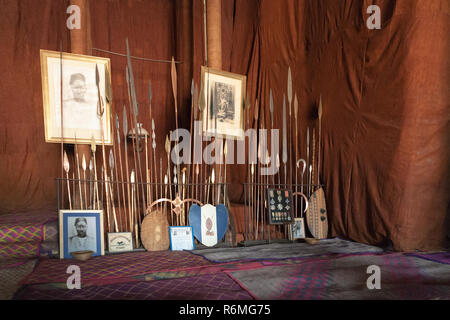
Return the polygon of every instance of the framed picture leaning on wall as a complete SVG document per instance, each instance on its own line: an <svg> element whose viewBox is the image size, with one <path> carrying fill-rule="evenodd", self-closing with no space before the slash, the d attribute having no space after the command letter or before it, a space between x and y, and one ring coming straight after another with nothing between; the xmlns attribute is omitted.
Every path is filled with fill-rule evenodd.
<svg viewBox="0 0 450 320"><path fill-rule="evenodd" d="M104 143L108 145L112 144L111 126L110 119L111 110L105 95L106 88L110 88L110 60L106 58L64 53L54 51L40 50L44 118L46 142L59 143L63 137L65 143L91 144L93 136L97 144L101 144L101 122L97 112L98 108L98 94L96 74L96 66L98 69L100 94L104 109L104 113L102 117L104 132ZM61 118L61 70L62 72L62 89L63 105ZM61 132L61 124L64 130Z"/></svg>
<svg viewBox="0 0 450 320"><path fill-rule="evenodd" d="M246 83L246 76L228 72L213 69L202 66L202 90L200 100L201 104L203 128L203 135L242 140L244 137L244 113L243 115Z"/></svg>
<svg viewBox="0 0 450 320"><path fill-rule="evenodd" d="M84 251L93 251L92 256L97 256L104 255L104 240L103 217L103 210L60 210L59 215L60 256L61 259L68 259L73 258L71 252Z"/></svg>

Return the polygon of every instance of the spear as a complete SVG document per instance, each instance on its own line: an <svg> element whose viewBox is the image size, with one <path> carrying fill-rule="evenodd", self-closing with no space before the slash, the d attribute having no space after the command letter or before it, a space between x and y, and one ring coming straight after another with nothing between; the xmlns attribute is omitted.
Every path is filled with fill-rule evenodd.
<svg viewBox="0 0 450 320"><path fill-rule="evenodd" d="M177 97L177 75L174 58L172 55L171 70L171 77L172 87L174 102L175 118L176 130L178 130L178 116ZM179 175L179 164L177 164L177 171ZM178 152L176 152L177 156L178 158ZM175 148L177 148L178 147L176 145ZM178 151L177 149L175 150Z"/></svg>
<svg viewBox="0 0 450 320"><path fill-rule="evenodd" d="M83 153L82 162L83 177L84 181L84 188L85 196L86 208L88 208L87 192L86 179L86 170L87 168L85 156Z"/></svg>
<svg viewBox="0 0 450 320"><path fill-rule="evenodd" d="M78 151L76 134L75 132L75 145L76 163L78 175L78 181L80 198L80 202L81 210L83 210L84 209L82 196L81 179L79 162L79 158Z"/></svg>
<svg viewBox="0 0 450 320"><path fill-rule="evenodd" d="M163 177L162 170L162 159L160 156L160 163L159 167L160 171L160 193L162 199L163 196L163 180L162 175ZM162 204L161 207L162 208L163 208Z"/></svg>
<svg viewBox="0 0 450 320"><path fill-rule="evenodd" d="M292 87L292 81L291 70L289 66L288 73L288 81L287 88L289 107L289 127L288 131L289 139L289 146L292 146L292 111L291 113L292 107L292 100L293 96ZM290 153L289 156L289 173L290 171L289 180L292 185L292 175L293 171L292 164L292 153Z"/></svg>
<svg viewBox="0 0 450 320"><path fill-rule="evenodd" d="M286 112L286 106L285 95L283 95L283 143L282 160L284 167L284 177L285 187L287 183L287 167L286 169L287 163L287 131Z"/></svg>
<svg viewBox="0 0 450 320"><path fill-rule="evenodd" d="M315 128L313 128L312 135L312 162L311 160L312 166L312 177L311 179L313 183L315 182L315 178L316 170L314 166L315 166L315 159L316 147L315 132ZM314 192L313 184L312 186L311 184L312 192Z"/></svg>
<svg viewBox="0 0 450 320"><path fill-rule="evenodd" d="M116 115L116 128L117 142L119 150L118 149L118 154L120 169L120 174L122 193L122 202L123 210L126 217L125 191L125 186L123 174L122 157L120 131L119 126L120 128L119 122L119 118L117 114ZM128 173L125 174L128 176Z"/></svg>
<svg viewBox="0 0 450 320"><path fill-rule="evenodd" d="M124 153L126 172L127 181L127 185L128 205L129 217L131 217L132 211L130 200L131 200L130 185L130 179L128 163L127 142L128 125L127 118L126 108L124 104L123 113L123 126L122 126L124 138ZM131 233L132 231L133 225L131 224L132 220L130 218L129 223L129 229Z"/></svg>
<svg viewBox="0 0 450 320"><path fill-rule="evenodd" d="M297 120L298 112L298 102L297 95L295 92L294 105L294 109L295 129L295 159L299 158L298 157L298 118ZM298 188L298 175L296 169L295 171L295 192L297 192ZM296 196L295 201L295 216L297 216L298 202Z"/></svg>
<svg viewBox="0 0 450 320"><path fill-rule="evenodd" d="M224 166L224 178L223 195L223 201L225 205L226 203L227 185L226 183L227 181L227 170L226 172L227 166L226 160L227 156L227 150L228 140L225 141L224 152L224 157L225 161Z"/></svg>
<svg viewBox="0 0 450 320"><path fill-rule="evenodd" d="M214 186L215 182L215 173L214 168L212 168L211 181L212 187L211 185L212 193L212 204L214 205L215 194L215 190Z"/></svg>
<svg viewBox="0 0 450 320"><path fill-rule="evenodd" d="M126 39L127 59L128 72L129 80L127 83L130 89L132 100L132 106L131 110L133 115L134 123L134 141L137 146L141 146L140 135L141 137L141 130L139 124L138 126L138 121L137 117L139 112L139 109L136 94L133 71L131 61L130 51L128 43L128 39ZM143 181L141 162L140 155L136 153L139 152L137 148L135 153L135 154L137 159L140 181ZM144 204L144 208L146 208L143 184L142 186L142 200ZM137 199L139 204L139 189L137 195ZM139 218L141 216L138 212Z"/></svg>
<svg viewBox="0 0 450 320"><path fill-rule="evenodd" d="M310 156L310 140L309 127L307 127L307 166L311 165L310 164L309 158ZM308 198L310 195L310 185L308 182ZM307 181L309 182L309 177L307 177Z"/></svg>
<svg viewBox="0 0 450 320"><path fill-rule="evenodd" d="M94 137L92 135L91 144L91 150L93 155L93 159L94 177L95 182L94 185L94 193L96 193L96 199L96 205L93 206L93 207L95 211L95 208L99 209L100 207L100 200L98 190L97 171L96 160L96 156L95 158L96 152L96 145Z"/></svg>
<svg viewBox="0 0 450 320"><path fill-rule="evenodd" d="M158 193L157 180L158 182L157 175L156 154L156 143L155 124L154 119L152 119L152 147L153 153L152 151L153 157L154 169L155 183L155 187L156 199L159 199Z"/></svg>
<svg viewBox="0 0 450 320"><path fill-rule="evenodd" d="M91 180L89 183L89 191L90 197L89 201L91 205L91 206L95 211L94 207L95 197L93 189L93 181L92 183L93 177L93 164L92 159L90 159L89 164L89 179Z"/></svg>
<svg viewBox="0 0 450 320"><path fill-rule="evenodd" d="M168 181L171 181L170 170L170 157L171 145L170 140L168 135L166 135L165 150L167 154L167 175ZM170 186L169 189L170 198L172 201L172 189Z"/></svg>
<svg viewBox="0 0 450 320"><path fill-rule="evenodd" d="M186 167L182 169L182 181L183 189L182 187L183 192L182 199L183 200L185 199L186 185L185 187L186 179ZM182 213L182 217L183 225L187 224L186 223L185 216L185 210L183 209Z"/></svg>
<svg viewBox="0 0 450 320"><path fill-rule="evenodd" d="M188 181L192 174L193 177L192 163L193 155L193 143L192 145L193 139L193 125L194 117L195 101L195 90L194 79L192 79L191 84L191 110L190 131L190 164L188 168L188 170L187 175ZM193 184L192 186L188 186L188 192L189 196L187 197L192 198L193 196ZM192 177L191 180L192 182Z"/></svg>
<svg viewBox="0 0 450 320"><path fill-rule="evenodd" d="M320 158L320 153L321 147L320 149L321 137L321 129L322 111L322 97L320 94L320 100L318 113L319 119L319 128L318 147L318 160L317 179L317 184L318 188L320 184L320 162L321 156Z"/></svg>
<svg viewBox="0 0 450 320"><path fill-rule="evenodd" d="M152 173L153 169L152 170L151 159L152 159L150 156L150 167L148 168L149 174L148 172L150 183L150 203L154 202L153 201L153 187L152 183L153 183ZM149 117L152 121L152 125L153 124L152 111L152 97L151 82L149 79ZM152 154L153 153L154 155L154 151L152 147L150 150L151 151L153 150Z"/></svg>
<svg viewBox="0 0 450 320"><path fill-rule="evenodd" d="M114 176L113 172L114 168L114 159L112 150L110 148L109 159L109 164L111 173L111 179L109 187L110 191L111 203L113 214L114 219L115 227L116 232L120 232L118 230L118 226L116 214L115 209L114 193L113 186Z"/></svg>
<svg viewBox="0 0 450 320"><path fill-rule="evenodd" d="M63 161L64 165L63 165L65 173L66 173L67 186L68 192L69 204L70 210L72 210L71 195L70 190L70 186L68 173L70 168L70 166L66 152L64 150L64 157Z"/></svg>
<svg viewBox="0 0 450 320"><path fill-rule="evenodd" d="M99 117L101 125L101 136L102 148L103 166L106 171L106 158L105 154L104 135L104 131L103 116L105 111L103 103L103 100L100 91L100 78L97 64L96 67L96 81L98 97L97 110L97 116ZM110 212L109 203L107 200L107 215L109 219ZM108 189L105 182L105 189L106 197L108 200ZM105 175L106 177L106 172Z"/></svg>

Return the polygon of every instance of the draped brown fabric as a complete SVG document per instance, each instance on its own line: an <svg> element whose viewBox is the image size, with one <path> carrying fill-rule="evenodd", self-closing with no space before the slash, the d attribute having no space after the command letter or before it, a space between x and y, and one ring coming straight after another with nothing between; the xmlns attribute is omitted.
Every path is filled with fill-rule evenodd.
<svg viewBox="0 0 450 320"><path fill-rule="evenodd" d="M269 89L273 90L275 106L275 128L281 128L282 97L286 91L288 66L292 71L294 89L299 99L299 118L300 156L305 157L306 127L317 127L317 105L320 94L323 99L321 181L325 185L331 236L339 236L375 245L391 239L396 250L435 249L443 246L448 225L450 185L449 123L450 79L449 0L339 0L279 0L223 0L222 5L222 66L225 70L247 75L253 115L255 102L265 115L266 127L270 127L268 107ZM70 39L66 25L68 1L0 0L1 19L0 24L0 116L0 213L33 209L56 209L56 178L61 174L59 145L45 143L40 72L39 49L59 50L60 40L64 51L70 52ZM90 0L91 47L125 53L125 38L128 37L132 55L167 60L173 56L183 63L177 65L180 126L188 128L191 78L199 85L200 66L204 64L203 1L129 0ZM148 80L152 80L153 106L159 155L165 159L164 148L165 134L175 126L169 64L132 60L140 109L139 121L149 130ZM123 104L128 104L125 77L126 58L93 50L91 54L111 58L114 107L121 119ZM229 168L231 182L230 197L235 202L243 201L243 183L247 167L238 165ZM382 30L368 30L366 8L374 3L381 8Z"/></svg>

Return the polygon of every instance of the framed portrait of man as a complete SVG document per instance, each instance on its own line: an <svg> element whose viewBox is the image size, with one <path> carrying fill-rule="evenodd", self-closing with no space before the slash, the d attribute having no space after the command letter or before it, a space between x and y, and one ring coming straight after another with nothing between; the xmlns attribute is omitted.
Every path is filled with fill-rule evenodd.
<svg viewBox="0 0 450 320"><path fill-rule="evenodd" d="M202 90L200 100L200 104L202 111L203 136L207 136L241 140L244 139L244 112L243 114L244 105L246 82L246 76L228 72L213 69L202 66Z"/></svg>
<svg viewBox="0 0 450 320"><path fill-rule="evenodd" d="M79 251L84 251L89 250L94 252L91 256L97 256L104 255L103 217L103 210L60 210L59 215L60 254L60 259L68 259L73 258L71 253Z"/></svg>
<svg viewBox="0 0 450 320"><path fill-rule="evenodd" d="M106 92L110 90L110 60L106 58L58 52L54 51L42 50L40 52L45 134L45 142L58 143L62 140L66 143L91 144L93 136L97 144L102 144L102 126L103 128L103 137L105 145L112 145L112 140L110 114L110 106L106 97ZM97 84L97 76L96 69L98 69L98 87ZM100 116L99 110L104 110ZM101 104L99 109L99 99Z"/></svg>

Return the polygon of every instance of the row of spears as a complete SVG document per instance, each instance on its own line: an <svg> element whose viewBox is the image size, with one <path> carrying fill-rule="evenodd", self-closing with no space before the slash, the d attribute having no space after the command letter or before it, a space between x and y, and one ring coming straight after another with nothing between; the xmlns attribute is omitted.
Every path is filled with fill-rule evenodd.
<svg viewBox="0 0 450 320"><path fill-rule="evenodd" d="M73 169L70 177L70 164L65 150L63 164L70 210L77 205L81 209L105 210L107 232L133 232L136 247L140 246L139 231L143 218L154 210L160 210L166 213L171 225L188 225L189 206L193 203L218 205L222 203L229 206L226 159L229 139L216 148L216 164L194 163L181 165L171 161L172 141L178 141L178 137L174 137L174 132L170 132L165 139L165 157L158 156L164 152L157 152L155 121L152 115L152 90L150 81L148 89L149 119L151 123L151 134L144 129L139 121L139 107L136 94L129 46L126 42L127 56L126 79L128 92L129 110L123 105L122 126L116 113L114 121L110 112L112 126L115 136L115 142L111 147L105 146L103 126L104 104L100 93L98 69L96 69L98 96L98 116L102 125L102 165L97 173L96 153L97 149L96 141L92 138L91 147L92 157L88 164L84 156L80 158L76 142L74 149ZM322 101L320 97L318 113L319 117L318 139L316 141L316 129L307 127L306 142L306 150L299 150L298 109L297 93L293 96L291 71L289 67L287 91L288 110L286 103L286 95L283 96L282 150L281 157L276 153L276 175L260 175L262 167L269 166L270 159L267 147L260 138L251 148L257 148L258 163L249 161L247 165L247 181L244 185L245 194L245 224L247 240L270 239L273 230L277 238L287 237L288 231L286 225L270 227L268 217L268 202L267 189L271 188L292 190L294 194L301 194L305 197L295 197L293 205L294 217L302 217L313 192L319 188L321 123L322 113ZM200 100L204 97L203 86L198 91L198 86L192 80L191 91L191 104L190 135L193 142L194 121L201 121L203 109L208 104ZM250 116L250 101L248 93L245 103L244 123L247 129L265 129L265 115L267 108L259 108L257 100L254 109L254 115ZM174 59L172 58L171 75L175 112L175 125L178 130L177 79ZM274 129L274 103L271 89L269 95L270 129ZM112 92L107 83L105 97L112 109ZM131 140L134 161L130 165L128 144ZM130 122L133 129L127 130ZM127 114L132 115L129 123ZM192 153L195 144L191 144ZM316 144L318 153L316 160Z"/></svg>
<svg viewBox="0 0 450 320"><path fill-rule="evenodd" d="M314 191L321 188L319 179L320 165L320 150L322 107L322 97L320 97L318 112L319 127L318 138L316 142L316 129L307 127L306 134L306 150L299 150L299 140L303 137L299 137L298 122L299 118L298 109L299 105L297 95L293 96L291 67L288 68L287 89L288 111L286 103L286 94L283 94L282 117L282 146L281 163L279 153L275 155L276 174L270 175L262 175L260 169L270 164L270 159L264 141L259 140L257 144L257 156L260 162L248 163L247 174L247 183L244 184L245 198L245 241L269 240L273 238L284 238L289 237L289 224L270 226L268 217L269 197L266 189L278 189L291 190L293 195L293 218L304 218L309 201ZM265 112L268 108L259 108L256 104L255 108L254 121L257 127L259 121L260 129L266 129ZM272 89L269 89L270 129L274 129L274 103ZM246 127L250 128L250 104L247 97L246 110Z"/></svg>
<svg viewBox="0 0 450 320"><path fill-rule="evenodd" d="M70 209L93 210L104 210L106 232L133 232L136 247L140 246L139 231L143 218L154 210L161 210L167 214L168 219L173 226L187 225L189 208L192 203L217 205L228 201L227 192L227 164L210 166L203 163L182 165L171 163L172 141L178 140L172 131L166 136L164 149L166 154L163 158L157 147L155 120L152 116L152 89L150 80L148 85L149 111L151 126L151 135L139 121L139 106L135 89L134 78L129 47L127 42L127 65L125 71L130 109L123 105L122 125L120 125L119 116L110 112L112 129L115 135L113 146L105 146L103 120L105 113L103 98L100 92L98 67L96 70L96 79L98 95L98 106L97 115L101 122L102 150L102 164L97 164L97 143L93 136L90 144L91 158L88 164L85 156L81 154L75 137L72 171L67 151L63 152L63 166L67 191L68 205ZM200 103L198 86L192 81L191 92L191 128L194 121L200 120L202 110ZM178 129L177 82L175 62L172 57L171 74L175 108L176 129ZM112 92L110 84L106 83L105 97L112 111ZM227 142L221 147L220 156L224 159L227 155ZM131 151L133 162L129 163ZM132 144L132 151L129 150L128 144ZM127 114L131 114L130 121ZM132 128L128 130L131 122Z"/></svg>

